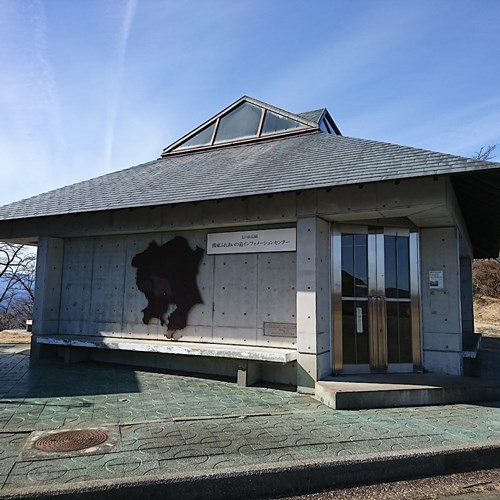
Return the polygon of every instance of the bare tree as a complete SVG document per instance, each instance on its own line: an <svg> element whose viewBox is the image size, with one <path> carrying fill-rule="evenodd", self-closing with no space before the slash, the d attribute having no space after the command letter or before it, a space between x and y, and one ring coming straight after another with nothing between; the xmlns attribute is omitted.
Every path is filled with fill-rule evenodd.
<svg viewBox="0 0 500 500"><path fill-rule="evenodd" d="M472 158L475 159L483 161L489 161L496 157L493 153L498 145L499 144L495 144L493 145L483 146L476 152L472 155Z"/></svg>
<svg viewBox="0 0 500 500"><path fill-rule="evenodd" d="M33 308L35 275L36 265L36 256L29 246L7 243L0 243L0 329L20 328L24 325L26 320L31 318Z"/></svg>
<svg viewBox="0 0 500 500"><path fill-rule="evenodd" d="M493 153L499 144L495 144L493 145L483 146L476 152L471 156L471 158L483 161L490 161L497 156ZM500 264L500 251L498 257L494 259Z"/></svg>

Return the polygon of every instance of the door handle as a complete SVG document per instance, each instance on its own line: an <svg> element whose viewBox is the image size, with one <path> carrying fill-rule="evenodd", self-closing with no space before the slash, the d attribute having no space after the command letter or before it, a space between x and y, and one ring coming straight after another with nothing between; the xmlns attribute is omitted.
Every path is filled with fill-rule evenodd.
<svg viewBox="0 0 500 500"><path fill-rule="evenodd" d="M383 370L387 369L387 332L386 309L386 297L381 295L373 295L368 298L370 317L371 320L369 329L370 335L371 367L378 370Z"/></svg>

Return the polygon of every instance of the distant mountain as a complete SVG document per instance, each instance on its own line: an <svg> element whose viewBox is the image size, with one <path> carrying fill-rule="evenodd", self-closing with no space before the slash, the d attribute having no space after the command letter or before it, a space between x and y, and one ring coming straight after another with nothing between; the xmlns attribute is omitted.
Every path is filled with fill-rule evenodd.
<svg viewBox="0 0 500 500"><path fill-rule="evenodd" d="M28 292L20 285L18 284L13 287L13 291L15 291L16 297L21 298L28 298L29 296ZM10 279L4 276L3 276L1 277L0 278L0 296L1 296L8 285Z"/></svg>

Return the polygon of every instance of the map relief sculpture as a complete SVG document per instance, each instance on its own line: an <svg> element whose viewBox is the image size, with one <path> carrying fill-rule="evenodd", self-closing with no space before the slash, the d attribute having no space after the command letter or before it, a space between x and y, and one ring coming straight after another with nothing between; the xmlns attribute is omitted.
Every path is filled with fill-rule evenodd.
<svg viewBox="0 0 500 500"><path fill-rule="evenodd" d="M167 325L166 339L178 340L179 336L176 332L186 327L188 311L195 305L203 303L196 281L199 265L204 250L198 247L193 251L185 238L177 236L160 247L155 241L151 242L146 250L134 256L131 265L137 268L136 283L139 290L143 292L149 303L143 311L143 323L148 324L152 318L158 318L163 326ZM165 321L164 317L170 305L175 305L176 308Z"/></svg>

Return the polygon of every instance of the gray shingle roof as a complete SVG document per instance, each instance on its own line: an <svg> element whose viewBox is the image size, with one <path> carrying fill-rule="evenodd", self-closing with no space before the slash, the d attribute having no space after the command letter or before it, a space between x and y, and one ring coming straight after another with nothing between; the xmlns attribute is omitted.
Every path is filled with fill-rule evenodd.
<svg viewBox="0 0 500 500"><path fill-rule="evenodd" d="M276 139L223 147L166 157L137 166L82 182L0 207L0 220L14 219L168 204L255 195L379 181L493 169L500 169L500 164L475 160L402 146L373 141L326 134L319 132L310 132Z"/></svg>
<svg viewBox="0 0 500 500"><path fill-rule="evenodd" d="M296 114L299 116L303 118L307 119L316 123L318 123L326 109L324 108L323 108L315 110Z"/></svg>

